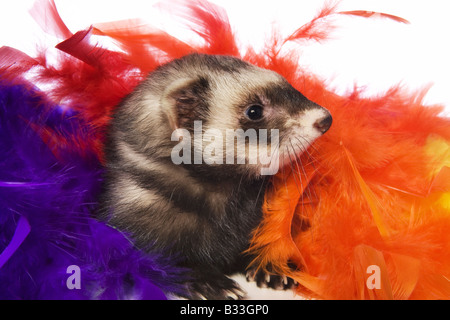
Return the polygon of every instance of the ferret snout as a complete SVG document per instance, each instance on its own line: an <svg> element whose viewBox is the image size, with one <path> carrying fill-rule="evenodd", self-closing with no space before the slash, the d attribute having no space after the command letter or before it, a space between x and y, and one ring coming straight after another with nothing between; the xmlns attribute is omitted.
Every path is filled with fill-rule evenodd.
<svg viewBox="0 0 450 320"><path fill-rule="evenodd" d="M330 112L326 109L318 105L313 103L312 107L300 113L297 117L293 117L292 120L294 124L294 127L300 128L303 130L303 134L305 134L305 138L309 138L313 140L317 138L327 132L330 128L333 120Z"/></svg>
<svg viewBox="0 0 450 320"><path fill-rule="evenodd" d="M331 114L328 113L328 110L327 112L328 114L324 117L316 121L313 126L323 134L328 131L331 126L333 120Z"/></svg>

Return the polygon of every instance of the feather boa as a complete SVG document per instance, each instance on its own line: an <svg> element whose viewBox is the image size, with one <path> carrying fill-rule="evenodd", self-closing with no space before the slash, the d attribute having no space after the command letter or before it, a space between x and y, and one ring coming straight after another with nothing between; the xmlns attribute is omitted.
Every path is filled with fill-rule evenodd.
<svg viewBox="0 0 450 320"><path fill-rule="evenodd" d="M65 39L56 47L62 52L56 64L49 63L44 54L34 59L12 48L1 48L1 151L6 155L0 163L0 190L1 194L0 277L2 298L98 298L161 297L161 291L180 293L183 289L176 283L181 273L166 260L136 252L123 235L92 218L90 214L101 179L102 143L110 115L119 101L160 64L192 52L232 55L281 74L308 98L330 110L334 119L332 129L295 162L275 176L265 196L264 220L254 233L250 252L255 255L254 265L288 275L299 282L297 292L305 296L326 299L444 299L450 298L450 162L450 120L439 115L443 107L423 106L423 92L409 93L397 86L375 98L364 98L358 87L348 95L340 96L326 89L326 82L308 73L299 66L297 52L281 53L287 43L303 40L326 40L333 26L327 16L351 15L371 18L382 17L404 23L403 19L391 15L361 11L338 12L336 6L326 5L314 19L285 38L275 35L261 52L240 50L224 9L203 0L170 2L170 11L204 40L203 44L189 44L155 28L145 27L136 20L99 24L74 34L64 25L52 1L38 1L32 12L45 30ZM64 282L67 276L62 267L73 264L86 271L90 286L88 291L68 291ZM112 51L92 44L93 35L113 39L122 51ZM20 77L49 88L42 93ZM130 286L130 273L135 285Z"/></svg>
<svg viewBox="0 0 450 320"><path fill-rule="evenodd" d="M2 154L0 169L0 299L165 299L165 294L183 294L185 288L180 282L183 278L182 270L172 266L170 261L158 255L147 255L135 249L126 236L92 217L101 181L102 167L95 149L87 148L85 143L95 140L95 130L73 109L52 103L45 94L25 81L17 78L15 73L3 66L0 75L0 148ZM71 273L69 267L74 265L79 268L82 287L79 291L67 285ZM11 49L6 48L2 53L12 53Z"/></svg>

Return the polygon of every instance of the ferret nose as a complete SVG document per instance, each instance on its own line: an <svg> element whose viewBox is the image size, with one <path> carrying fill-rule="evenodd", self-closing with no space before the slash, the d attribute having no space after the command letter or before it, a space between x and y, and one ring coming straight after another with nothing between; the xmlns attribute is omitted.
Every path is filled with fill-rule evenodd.
<svg viewBox="0 0 450 320"><path fill-rule="evenodd" d="M329 114L323 118L318 120L314 123L314 127L318 130L323 134L328 131L331 126L332 122L332 116Z"/></svg>

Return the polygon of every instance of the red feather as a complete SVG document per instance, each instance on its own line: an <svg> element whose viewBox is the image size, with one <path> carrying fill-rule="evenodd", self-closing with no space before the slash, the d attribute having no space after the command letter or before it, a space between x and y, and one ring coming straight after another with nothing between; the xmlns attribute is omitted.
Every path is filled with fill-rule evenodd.
<svg viewBox="0 0 450 320"><path fill-rule="evenodd" d="M35 20L41 27L44 31L48 33L56 36L59 38L66 39L72 37L72 32L68 28L61 18L55 5L54 0L36 0L30 12L30 13Z"/></svg>
<svg viewBox="0 0 450 320"><path fill-rule="evenodd" d="M109 37L115 40L119 47L126 52L126 60L130 63L137 67L145 73L151 72L159 65L172 59L181 57L195 51L192 47L185 43L161 30L144 25L140 20L127 20L119 22L96 24L94 29L94 33L100 35Z"/></svg>
<svg viewBox="0 0 450 320"><path fill-rule="evenodd" d="M201 37L205 41L205 45L198 49L207 54L225 54L235 56L240 56L240 51L237 45L236 40L228 19L227 13L222 7L204 0L197 0L189 1L177 0L179 1L161 2L159 6L174 15L179 17L186 22L189 28Z"/></svg>
<svg viewBox="0 0 450 320"><path fill-rule="evenodd" d="M299 28L293 33L284 40L286 41L290 41L303 39L308 40L314 40L319 41L327 39L333 27L328 21L324 19L336 13L337 3L333 5L327 2L320 11L316 17L306 24Z"/></svg>
<svg viewBox="0 0 450 320"><path fill-rule="evenodd" d="M403 23L407 24L411 23L409 21L403 18L393 15L384 13L369 11L359 10L356 10L352 11L342 11L338 14L342 14L359 16L367 18L380 18L378 17L390 19L394 21Z"/></svg>
<svg viewBox="0 0 450 320"><path fill-rule="evenodd" d="M21 51L10 47L5 46L0 48L0 58L1 56L0 65L0 71L3 76L7 76L11 78L11 80L16 77L21 77L25 73L35 66L39 64L39 62Z"/></svg>

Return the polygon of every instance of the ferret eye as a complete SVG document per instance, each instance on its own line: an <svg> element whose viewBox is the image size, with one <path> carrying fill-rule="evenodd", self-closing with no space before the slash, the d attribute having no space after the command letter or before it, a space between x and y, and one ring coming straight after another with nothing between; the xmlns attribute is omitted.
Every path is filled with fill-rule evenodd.
<svg viewBox="0 0 450 320"><path fill-rule="evenodd" d="M259 120L263 117L263 107L259 105L251 105L246 111L246 115L249 119L254 121Z"/></svg>

